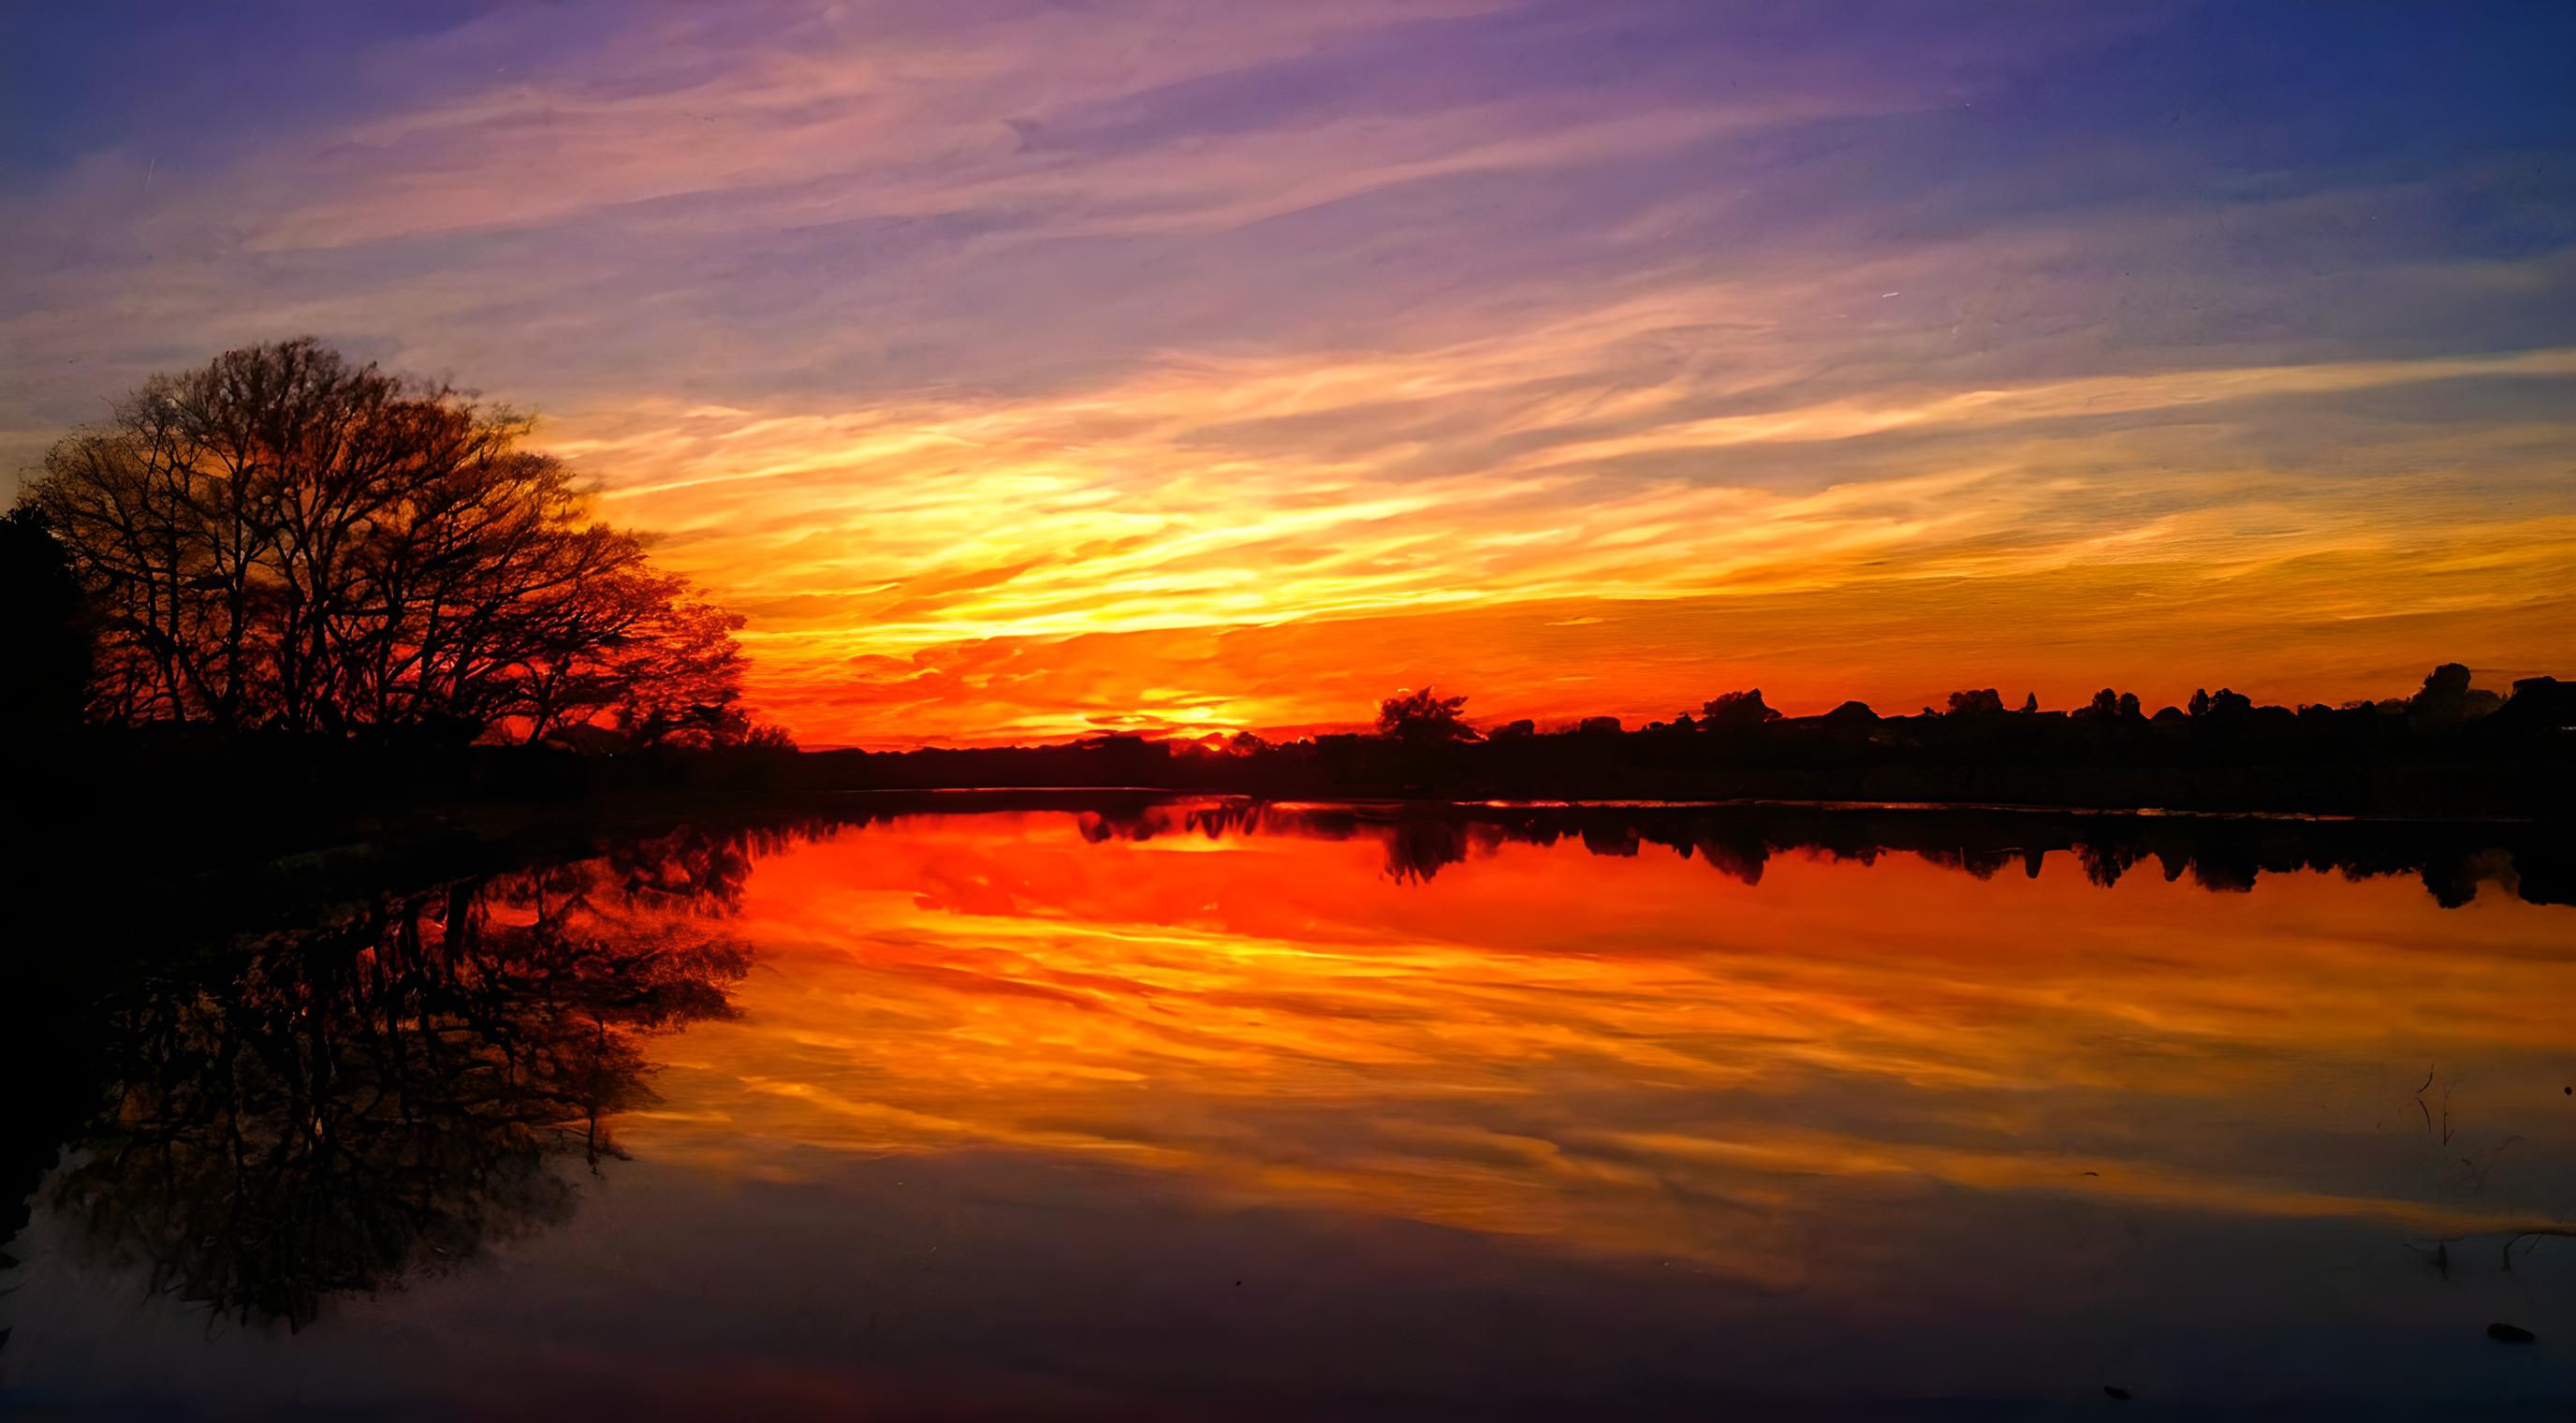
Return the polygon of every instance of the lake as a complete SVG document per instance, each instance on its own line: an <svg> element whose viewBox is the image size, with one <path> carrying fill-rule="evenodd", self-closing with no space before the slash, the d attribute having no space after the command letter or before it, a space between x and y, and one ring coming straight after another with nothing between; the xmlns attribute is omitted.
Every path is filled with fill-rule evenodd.
<svg viewBox="0 0 2576 1423"><path fill-rule="evenodd" d="M1260 805L1224 800L956 797L623 840L576 859L394 888L246 933L128 948L65 1019L60 1062L28 1079L9 1192L28 1201L0 1280L0 1400L23 1415L1355 1417L2091 1414L2104 1408L2412 1415L2440 1403L2563 1418L2576 1370L2576 922L2563 839L2522 829L1809 808Z"/></svg>

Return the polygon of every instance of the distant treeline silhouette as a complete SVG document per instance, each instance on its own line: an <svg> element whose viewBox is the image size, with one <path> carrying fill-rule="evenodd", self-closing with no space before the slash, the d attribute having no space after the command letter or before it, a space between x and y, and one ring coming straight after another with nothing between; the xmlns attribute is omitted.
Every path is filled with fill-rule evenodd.
<svg viewBox="0 0 2576 1423"><path fill-rule="evenodd" d="M1947 710L1886 717L1853 700L1819 716L1785 717L1754 690L1722 694L1693 712L1631 730L1604 716L1544 732L1525 719L1478 730L1466 719L1466 698L1423 688L1385 701L1373 733L1317 736L1276 743L1251 735L1187 742L1107 735L1059 746L820 754L803 757L795 776L806 785L840 787L1123 785L1294 798L1742 799L1977 802L2096 807L2437 815L2565 815L2576 775L2576 686L2543 676L2515 681L2510 697L2474 687L2467 667L2445 663L2408 697L2338 706L2264 707L2227 688L2147 716L2134 695L2106 689L2075 710L2009 709L1993 688L1953 693Z"/></svg>
<svg viewBox="0 0 2576 1423"><path fill-rule="evenodd" d="M1203 742L1106 735L1053 746L797 753L783 746L660 747L606 757L557 746L428 745L361 737L242 736L182 722L123 729L87 756L61 751L23 769L45 802L107 816L129 846L156 835L189 846L203 839L202 814L220 814L227 840L252 845L314 839L413 814L702 811L720 804L773 811L854 791L1114 787L1294 799L1761 801L1971 804L2460 818L2567 818L2576 793L2576 685L2525 677L2508 697L2482 696L2452 664L2407 698L2342 707L2259 707L2232 693L2212 694L2201 713L2132 714L2112 695L2070 712L1998 710L1978 696L1951 711L1882 718L1853 703L1814 717L1779 716L1754 693L1712 700L1702 714L1625 731L1594 721L1547 732L1517 722L1474 733L1456 696L1411 693L1381 730L1274 742L1247 735Z"/></svg>
<svg viewBox="0 0 2576 1423"><path fill-rule="evenodd" d="M197 371L155 377L117 406L109 422L58 441L0 532L0 583L8 592L9 729L23 737L86 718L110 724L177 722L219 729L459 743L481 740L596 742L618 747L735 743L754 733L740 704L739 619L699 599L684 580L653 567L642 538L595 519L589 494L555 458L521 447L531 422L451 389L354 363L309 338L228 351Z"/></svg>

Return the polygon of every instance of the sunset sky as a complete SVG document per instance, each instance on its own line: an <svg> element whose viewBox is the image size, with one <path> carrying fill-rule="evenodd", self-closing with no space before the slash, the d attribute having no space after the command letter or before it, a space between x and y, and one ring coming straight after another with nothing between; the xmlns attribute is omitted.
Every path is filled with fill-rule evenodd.
<svg viewBox="0 0 2576 1423"><path fill-rule="evenodd" d="M149 373L299 333L538 412L540 441L603 486L613 518L661 532L660 556L749 618L750 699L810 746L1352 724L1398 686L1468 692L1471 717L1664 716L1751 684L1794 713L1856 696L1895 712L1986 684L2064 706L2109 683L2161 705L2216 684L2287 702L2404 693L2438 660L2467 661L2485 685L2576 667L2576 5L1815 3L1439 0L665 4L139 4L94 0L0 11L0 468L11 478Z"/></svg>

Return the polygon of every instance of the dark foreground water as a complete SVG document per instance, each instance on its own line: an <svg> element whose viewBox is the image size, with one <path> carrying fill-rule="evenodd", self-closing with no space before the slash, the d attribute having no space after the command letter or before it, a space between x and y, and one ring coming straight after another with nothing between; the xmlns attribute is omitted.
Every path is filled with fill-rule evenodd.
<svg viewBox="0 0 2576 1423"><path fill-rule="evenodd" d="M0 1280L0 1411L19 1416L915 1417L2051 1416L2060 1413L2569 1416L2576 1362L2576 920L2553 860L2480 840L2224 823L1804 816L1641 809L1408 811L1201 804L880 815L752 832L681 832L582 861L387 893L260 933L132 949L65 1018L74 1047L25 1087L9 1196L33 1189Z"/></svg>

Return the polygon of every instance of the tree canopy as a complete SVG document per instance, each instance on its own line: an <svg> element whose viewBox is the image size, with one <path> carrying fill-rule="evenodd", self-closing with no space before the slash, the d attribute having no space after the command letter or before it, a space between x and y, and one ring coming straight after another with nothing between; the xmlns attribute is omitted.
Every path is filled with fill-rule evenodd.
<svg viewBox="0 0 2576 1423"><path fill-rule="evenodd" d="M12 670L13 692L0 700L0 732L11 744L58 732L78 722L91 673L92 648L82 612L80 588L58 541L54 539L40 509L21 507L0 516L0 665Z"/></svg>
<svg viewBox="0 0 2576 1423"><path fill-rule="evenodd" d="M1760 689L1726 692L1705 702L1702 707L1702 724L1712 727L1733 727L1756 726L1781 719L1782 713L1766 704Z"/></svg>
<svg viewBox="0 0 2576 1423"><path fill-rule="evenodd" d="M387 372L307 338L228 351L200 369L150 379L103 424L57 442L22 502L42 515L81 590L95 639L88 712L109 722L175 721L307 733L406 732L464 739L609 738L626 745L731 742L745 735L735 617L701 600L684 580L653 567L642 538L597 519L591 494L556 458L524 448L530 420L447 387Z"/></svg>
<svg viewBox="0 0 2576 1423"><path fill-rule="evenodd" d="M1415 743L1477 740L1479 735L1463 719L1466 696L1441 697L1428 685L1418 690L1402 692L1381 702L1376 728L1381 736Z"/></svg>
<svg viewBox="0 0 2576 1423"><path fill-rule="evenodd" d="M1948 710L1951 715L1988 715L2001 714L2004 709L2000 691L1990 687L1981 689L1966 689L1950 693L1948 697Z"/></svg>

